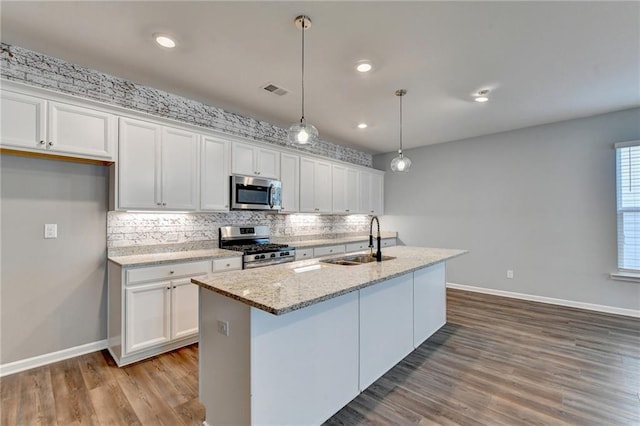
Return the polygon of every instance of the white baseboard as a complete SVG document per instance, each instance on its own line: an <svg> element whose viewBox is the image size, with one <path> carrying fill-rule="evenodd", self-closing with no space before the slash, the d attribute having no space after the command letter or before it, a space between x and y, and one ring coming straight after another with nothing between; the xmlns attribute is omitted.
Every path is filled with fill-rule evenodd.
<svg viewBox="0 0 640 426"><path fill-rule="evenodd" d="M640 318L640 311L631 309L621 308L603 305L593 304L553 298L506 291L479 287L459 284L447 282L446 287L450 288L479 293L489 294L498 296L538 302L576 308L600 312Z"/></svg>
<svg viewBox="0 0 640 426"><path fill-rule="evenodd" d="M0 377L7 375L16 373L37 367L85 354L101 350L107 348L107 339L70 348L25 359L5 364L0 364Z"/></svg>

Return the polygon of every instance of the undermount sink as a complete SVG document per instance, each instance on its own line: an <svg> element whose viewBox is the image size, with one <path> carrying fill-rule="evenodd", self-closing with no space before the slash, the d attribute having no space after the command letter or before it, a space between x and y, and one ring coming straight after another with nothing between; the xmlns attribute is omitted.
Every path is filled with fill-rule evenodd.
<svg viewBox="0 0 640 426"><path fill-rule="evenodd" d="M371 256L367 254L368 255L353 255L345 256L338 258L322 260L319 262L338 265L349 266L355 266L367 263L376 262L375 256ZM395 259L395 257L389 256L382 256L382 261L385 261Z"/></svg>

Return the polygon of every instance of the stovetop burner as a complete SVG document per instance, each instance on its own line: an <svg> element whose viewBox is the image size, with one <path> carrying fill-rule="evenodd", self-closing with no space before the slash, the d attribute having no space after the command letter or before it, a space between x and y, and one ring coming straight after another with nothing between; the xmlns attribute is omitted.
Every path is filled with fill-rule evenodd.
<svg viewBox="0 0 640 426"><path fill-rule="evenodd" d="M266 226L228 226L219 228L219 248L243 252L243 269L279 264L280 263L295 261L295 248L285 244L270 243L269 238L269 228Z"/></svg>

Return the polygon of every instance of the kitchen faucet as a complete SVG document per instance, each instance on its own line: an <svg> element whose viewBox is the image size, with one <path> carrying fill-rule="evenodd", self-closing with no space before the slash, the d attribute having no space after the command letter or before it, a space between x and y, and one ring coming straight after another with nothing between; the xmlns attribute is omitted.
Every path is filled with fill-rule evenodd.
<svg viewBox="0 0 640 426"><path fill-rule="evenodd" d="M377 223L377 249L375 257L377 262L381 262L382 260L381 246L380 225L379 220L377 216L372 216L370 223L370 231L369 240L370 256L374 257L373 256L373 233L372 231L374 218Z"/></svg>

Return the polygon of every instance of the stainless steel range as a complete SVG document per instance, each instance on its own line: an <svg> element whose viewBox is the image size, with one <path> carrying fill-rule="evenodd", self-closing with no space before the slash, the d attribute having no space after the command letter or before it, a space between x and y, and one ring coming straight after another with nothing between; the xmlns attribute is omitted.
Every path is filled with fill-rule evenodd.
<svg viewBox="0 0 640 426"><path fill-rule="evenodd" d="M219 248L224 249L244 252L243 261L243 269L246 269L283 263L287 262L291 262L295 260L295 248L284 244L278 244L270 243L268 226L227 226L219 228Z"/></svg>

